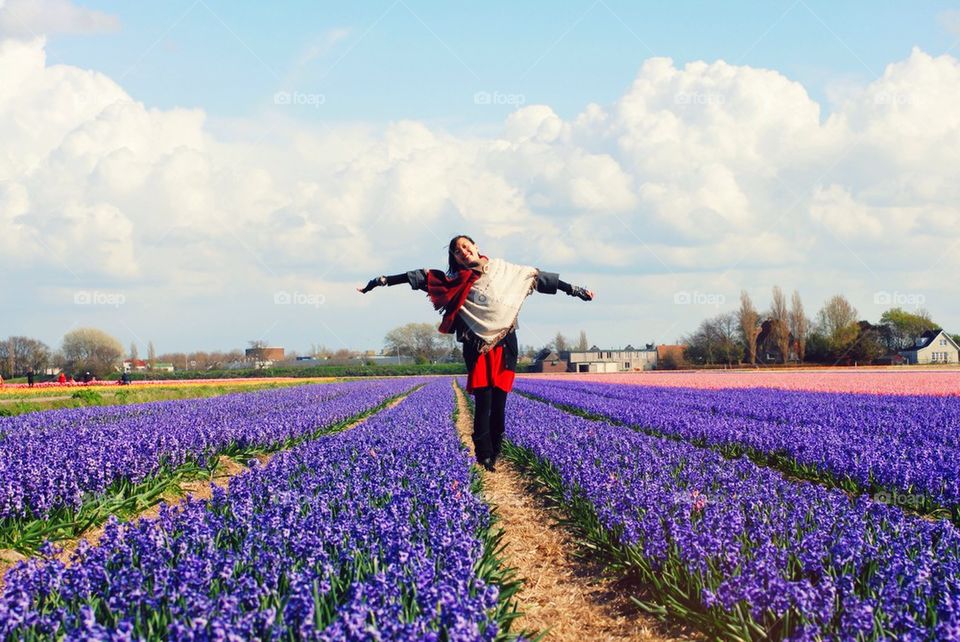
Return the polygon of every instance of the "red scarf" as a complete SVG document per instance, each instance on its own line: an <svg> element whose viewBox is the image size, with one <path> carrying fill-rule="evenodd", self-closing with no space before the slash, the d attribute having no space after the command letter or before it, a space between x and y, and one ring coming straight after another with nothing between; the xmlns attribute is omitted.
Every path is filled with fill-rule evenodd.
<svg viewBox="0 0 960 642"><path fill-rule="evenodd" d="M427 275L427 290L428 296L436 310L443 310L443 319L439 328L439 332L449 334L454 332L454 324L456 315L465 301L474 282L480 278L480 273L468 268L464 268L458 271L452 278L446 273L440 270L430 270Z"/></svg>

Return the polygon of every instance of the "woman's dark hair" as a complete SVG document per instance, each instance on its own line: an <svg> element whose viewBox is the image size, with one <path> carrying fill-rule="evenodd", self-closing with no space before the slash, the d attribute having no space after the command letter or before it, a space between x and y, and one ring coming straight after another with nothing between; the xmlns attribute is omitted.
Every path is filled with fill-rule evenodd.
<svg viewBox="0 0 960 642"><path fill-rule="evenodd" d="M475 245L475 242L472 238L466 235L458 235L452 238L448 246L448 273L455 274L464 268L457 260L455 256L455 252L457 241L463 237Z"/></svg>

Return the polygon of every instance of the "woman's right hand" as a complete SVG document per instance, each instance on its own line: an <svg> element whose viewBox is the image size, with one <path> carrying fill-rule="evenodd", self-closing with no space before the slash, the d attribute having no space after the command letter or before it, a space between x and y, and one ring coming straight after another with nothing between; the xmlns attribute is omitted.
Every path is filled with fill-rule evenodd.
<svg viewBox="0 0 960 642"><path fill-rule="evenodd" d="M386 276L381 276L370 280L364 288L357 288L357 291L364 294L377 287L386 284Z"/></svg>

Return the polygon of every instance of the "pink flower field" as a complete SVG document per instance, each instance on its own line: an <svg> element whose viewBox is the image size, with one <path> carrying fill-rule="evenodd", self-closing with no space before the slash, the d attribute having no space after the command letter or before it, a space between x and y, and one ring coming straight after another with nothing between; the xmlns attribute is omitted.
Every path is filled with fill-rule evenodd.
<svg viewBox="0 0 960 642"><path fill-rule="evenodd" d="M773 388L791 390L905 395L960 396L960 369L879 369L823 368L807 370L785 371L750 370L710 371L657 371L625 373L571 373L526 375L534 378L563 379L573 381L591 381L637 385L714 389L729 388Z"/></svg>

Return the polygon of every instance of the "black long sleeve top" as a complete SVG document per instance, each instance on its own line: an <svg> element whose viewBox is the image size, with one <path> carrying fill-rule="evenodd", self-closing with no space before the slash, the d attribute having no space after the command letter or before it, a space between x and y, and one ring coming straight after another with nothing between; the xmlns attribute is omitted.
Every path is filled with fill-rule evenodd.
<svg viewBox="0 0 960 642"><path fill-rule="evenodd" d="M559 273L539 271L536 284L536 292L555 295L558 290L571 295L574 286L559 279ZM413 290L427 290L427 270L420 269L394 275L386 276L386 286L408 283Z"/></svg>

